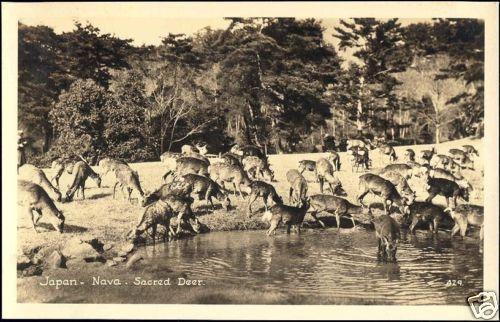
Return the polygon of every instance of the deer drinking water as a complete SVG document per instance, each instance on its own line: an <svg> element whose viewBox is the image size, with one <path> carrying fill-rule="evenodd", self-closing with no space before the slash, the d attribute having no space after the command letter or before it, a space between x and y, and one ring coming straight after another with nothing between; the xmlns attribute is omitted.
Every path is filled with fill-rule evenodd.
<svg viewBox="0 0 500 322"><path fill-rule="evenodd" d="M408 200L404 197L399 194L396 188L390 181L386 180L379 176L372 174L365 174L359 177L359 191L358 200L363 206L363 198L369 193L379 196L383 201L384 210L386 214L389 214L388 207L389 202L389 210L391 207L393 203L398 207L402 214L408 213Z"/></svg>
<svg viewBox="0 0 500 322"><path fill-rule="evenodd" d="M317 214L324 212L331 213L335 216L336 220L337 228L340 229L340 217L349 217L351 220L354 228L356 225L354 220L358 214L368 214L371 210L360 205L355 205L343 198L338 197L329 195L318 194L310 196L310 205L311 215L324 229L325 225L321 220L317 218Z"/></svg>
<svg viewBox="0 0 500 322"><path fill-rule="evenodd" d="M300 229L304 218L310 205L307 199L302 201L302 205L299 207L290 206L282 204L276 204L263 214L262 221L266 221L270 223L270 226L266 233L268 236L272 234L276 234L276 230L280 223L282 223L287 226L287 234L290 234L291 227L294 226L297 228L297 232L300 233Z"/></svg>

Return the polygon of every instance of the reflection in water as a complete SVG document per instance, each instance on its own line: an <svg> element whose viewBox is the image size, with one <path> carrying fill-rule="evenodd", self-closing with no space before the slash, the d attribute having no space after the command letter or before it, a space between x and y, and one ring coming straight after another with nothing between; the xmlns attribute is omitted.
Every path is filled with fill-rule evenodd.
<svg viewBox="0 0 500 322"><path fill-rule="evenodd" d="M300 235L279 234L273 237L266 237L262 231L223 232L200 235L190 239L174 241L164 244L147 247L147 255L154 269L153 274L161 278L164 268L173 268L187 272L193 278L205 279L209 283L230 283L238 285L294 294L328 296L385 300L389 304L464 304L465 297L482 289L482 257L476 240L451 240L447 234L436 235L418 231L417 235L403 234L398 250L397 263L380 263L376 257L376 240L373 232L360 229L346 230L327 229L306 231ZM459 279L465 284L461 287L448 287L445 282Z"/></svg>

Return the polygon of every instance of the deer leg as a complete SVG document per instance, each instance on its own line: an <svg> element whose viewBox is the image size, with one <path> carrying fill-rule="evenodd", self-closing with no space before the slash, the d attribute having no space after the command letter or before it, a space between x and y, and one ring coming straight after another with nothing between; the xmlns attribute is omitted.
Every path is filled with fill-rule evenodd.
<svg viewBox="0 0 500 322"><path fill-rule="evenodd" d="M455 224L452 229L451 232L450 237L452 238L460 229L460 227L458 223L455 223Z"/></svg>
<svg viewBox="0 0 500 322"><path fill-rule="evenodd" d="M117 181L116 181L113 188L113 199L115 199L116 189L117 186L119 182Z"/></svg>
<svg viewBox="0 0 500 322"><path fill-rule="evenodd" d="M438 220L437 218L433 220L434 232L436 235L438 232L439 222L439 218Z"/></svg>
<svg viewBox="0 0 500 322"><path fill-rule="evenodd" d="M337 230L339 231L340 229L340 215L337 210L336 212L335 210L334 214L336 219Z"/></svg>
<svg viewBox="0 0 500 322"><path fill-rule="evenodd" d="M290 187L289 192L289 202L291 203L295 202L292 200L293 188L294 187Z"/></svg>
<svg viewBox="0 0 500 322"><path fill-rule="evenodd" d="M252 213L251 206L256 199L257 199L257 195L255 193L251 193L249 197L248 209L250 214Z"/></svg>
<svg viewBox="0 0 500 322"><path fill-rule="evenodd" d="M289 236L291 229L291 224L288 224L287 227L287 233Z"/></svg>
<svg viewBox="0 0 500 322"><path fill-rule="evenodd" d="M85 188L85 182L82 182L81 186L80 184L80 188L82 195L83 200L85 200L85 196L84 192Z"/></svg>
<svg viewBox="0 0 500 322"><path fill-rule="evenodd" d="M40 233L39 232L37 229L36 224L41 216L39 216L36 220L35 218L34 209L28 207L25 211L28 213L31 218L32 224L32 226L36 233Z"/></svg>
<svg viewBox="0 0 500 322"><path fill-rule="evenodd" d="M319 219L318 220L317 215L318 211L313 211L310 213L311 215L315 220L317 222L323 227L321 228L325 228L326 227L324 223Z"/></svg>
<svg viewBox="0 0 500 322"><path fill-rule="evenodd" d="M213 203L211 195L210 197L209 195L207 199L210 204L212 208L212 210L215 210L216 209Z"/></svg>
<svg viewBox="0 0 500 322"><path fill-rule="evenodd" d="M270 224L269 230L268 228L266 235L267 234L269 237L273 231L275 235L275 232L278 225L278 222L274 220L272 220Z"/></svg>
<svg viewBox="0 0 500 322"><path fill-rule="evenodd" d="M369 190L365 191L359 195L357 199L358 199L359 202L362 206L366 206L363 203L363 198L367 195L369 191L367 191Z"/></svg>
<svg viewBox="0 0 500 322"><path fill-rule="evenodd" d="M183 219L183 213L181 212L179 212L177 217L178 221L176 233L176 235L180 233L181 229L181 222Z"/></svg>
<svg viewBox="0 0 500 322"><path fill-rule="evenodd" d="M320 189L320 191L323 195L323 189L324 181L322 177L318 177Z"/></svg>
<svg viewBox="0 0 500 322"><path fill-rule="evenodd" d="M351 219L353 226L352 228L354 229L356 226L354 219L351 214Z"/></svg>

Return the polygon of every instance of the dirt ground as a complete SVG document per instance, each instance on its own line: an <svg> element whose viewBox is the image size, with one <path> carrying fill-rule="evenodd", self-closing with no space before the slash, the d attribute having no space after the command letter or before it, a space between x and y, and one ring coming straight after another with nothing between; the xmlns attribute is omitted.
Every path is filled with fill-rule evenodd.
<svg viewBox="0 0 500 322"><path fill-rule="evenodd" d="M131 204L123 198L120 191L117 192L117 198L113 200L113 174L109 173L104 178L100 189L91 178L87 179L86 200L77 197L71 203L57 203L58 208L62 210L66 218L66 225L64 234L57 234L43 216L40 222L40 233L36 234L31 226L30 218L20 214L18 220L18 248L26 249L38 245L44 246L62 244L73 237L90 238L97 238L105 243L118 243L123 241L124 236L135 223L142 210L137 203L135 192L131 193L135 203ZM223 211L216 200L215 204L219 209L212 211L204 201L195 201L194 208L201 222L212 231L230 230L261 229L267 228L267 224L261 223L261 213L264 209L261 200L253 204L254 213L250 218L247 209L247 202L238 196L230 195L233 207L230 211ZM305 154L270 155L269 160L277 181L273 183L278 193L288 202L288 186L285 175L288 170L297 167L299 161L305 159L316 160L327 155L324 153ZM139 172L142 187L144 191L152 191L162 184L162 176L170 165L159 162L131 163L131 167ZM341 181L350 201L356 203L358 184L358 177L364 172L352 173L346 153L340 153L342 166L337 175ZM483 163L481 158L477 158L475 162L476 171L463 170L463 174L473 184L470 203L483 205L483 179L481 173ZM473 144L482 156L483 140L461 140L441 144L437 147L438 153L446 153L451 147L459 147L463 144ZM376 149L370 153L374 164L371 172L375 173L388 162L386 156L381 157ZM311 172L304 175L308 181L310 195L319 193L319 186ZM63 195L73 176L66 173L61 177L60 185ZM410 146L417 152L431 147L428 145ZM417 189L417 200L425 199L427 193ZM396 147L397 155L401 158L406 147ZM434 199L434 203L445 204L444 197L438 196ZM413 188L422 185L411 178L410 184ZM52 169L44 169L49 179L53 174ZM380 202L375 198L367 197L367 201ZM313 221L312 217L306 216L305 223ZM94 169L99 172L98 166Z"/></svg>

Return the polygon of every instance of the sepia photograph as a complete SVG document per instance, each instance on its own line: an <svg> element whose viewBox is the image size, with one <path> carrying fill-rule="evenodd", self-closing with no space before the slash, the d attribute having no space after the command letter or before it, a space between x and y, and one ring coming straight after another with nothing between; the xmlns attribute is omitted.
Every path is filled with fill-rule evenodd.
<svg viewBox="0 0 500 322"><path fill-rule="evenodd" d="M498 110L498 68L492 71L496 80L485 91L485 52L498 58L498 33L493 47L487 43L485 18L427 13L411 18L389 10L383 16L318 10L309 14L258 10L254 16L238 11L209 15L163 13L169 4L145 4L151 15L134 14L132 7L122 15L124 3L108 3L105 11L55 11L54 2L19 8L11 31L15 47L1 50L17 52L10 68L17 71L9 88L14 104L3 104L2 114L14 115L9 141L17 143L17 169L7 168L13 180L1 190L12 190L13 205L2 215L12 217L11 257L1 267L16 265L14 300L18 304L146 304L259 305L315 306L402 307L460 307L463 319L498 319L498 182L485 188L487 179L497 179L498 163L498 111L486 123L485 100L494 99L490 108ZM496 262L485 260L495 250ZM15 151L1 153L13 160ZM485 283L492 275L496 284Z"/></svg>

